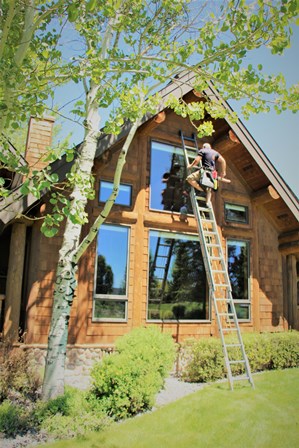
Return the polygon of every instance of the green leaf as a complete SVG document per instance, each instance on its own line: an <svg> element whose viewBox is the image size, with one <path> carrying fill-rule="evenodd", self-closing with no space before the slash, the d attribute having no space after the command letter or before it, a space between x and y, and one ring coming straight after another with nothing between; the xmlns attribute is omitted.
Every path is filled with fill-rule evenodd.
<svg viewBox="0 0 299 448"><path fill-rule="evenodd" d="M78 8L76 4L70 4L67 9L69 21L71 22L75 22L78 17L79 13L79 12Z"/></svg>

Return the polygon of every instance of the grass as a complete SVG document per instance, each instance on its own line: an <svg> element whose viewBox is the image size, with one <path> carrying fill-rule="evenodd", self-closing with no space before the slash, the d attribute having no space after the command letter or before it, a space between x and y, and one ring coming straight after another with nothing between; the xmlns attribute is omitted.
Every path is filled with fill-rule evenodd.
<svg viewBox="0 0 299 448"><path fill-rule="evenodd" d="M290 448L298 446L299 436L299 369L294 368L280 371L270 371L254 376L255 390L246 383L238 383L233 392L228 389L227 383L216 383L209 385L195 393L163 407L152 413L146 414L111 426L102 432L90 434L87 438L58 442L44 447L67 448L164 448L172 447L179 448L233 448L238 447L251 448Z"/></svg>

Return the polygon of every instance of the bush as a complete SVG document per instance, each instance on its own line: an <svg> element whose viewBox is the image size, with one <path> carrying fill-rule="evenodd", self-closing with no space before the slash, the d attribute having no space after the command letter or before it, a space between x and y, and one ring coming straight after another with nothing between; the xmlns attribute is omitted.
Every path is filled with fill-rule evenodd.
<svg viewBox="0 0 299 448"><path fill-rule="evenodd" d="M281 369L293 367L299 367L299 332L293 331L282 333L246 334L242 335L246 352L252 372L274 369ZM212 381L225 377L225 373L224 358L220 339L211 339L190 340L184 343L181 348L180 361L182 367L180 375L185 381L194 382L205 382ZM241 373L241 366L233 366L232 370L233 376ZM230 359L238 359L238 356L232 357Z"/></svg>
<svg viewBox="0 0 299 448"><path fill-rule="evenodd" d="M11 437L15 436L17 433L25 429L27 424L27 417L22 411L20 407L12 403L8 400L4 400L0 405L0 433L4 433L6 436Z"/></svg>
<svg viewBox="0 0 299 448"><path fill-rule="evenodd" d="M31 364L27 352L20 348L8 346L4 349L5 352L3 356L4 359L0 371L0 401L3 401L16 393L21 396L30 398L32 400L37 399L39 390L41 383L41 379L36 372L36 370Z"/></svg>
<svg viewBox="0 0 299 448"><path fill-rule="evenodd" d="M203 382L214 381L223 377L224 375L224 361L222 349L220 341L214 338L209 339L189 340L182 346L181 362L185 365L181 374L182 380L190 382Z"/></svg>
<svg viewBox="0 0 299 448"><path fill-rule="evenodd" d="M139 328L124 336L117 341L116 345L117 353L107 356L93 367L91 375L93 381L89 400L96 406L117 420L128 417L149 409L153 406L156 393L162 388L165 378L174 363L175 355L175 345L170 335L163 334L155 328Z"/></svg>
<svg viewBox="0 0 299 448"><path fill-rule="evenodd" d="M108 424L109 421L106 415L100 412L97 412L91 408L86 396L86 392L70 387L66 387L65 394L47 402L40 402L36 408L34 414L34 418L39 424L40 429L53 436L59 438L69 438L82 436L91 431L98 431Z"/></svg>

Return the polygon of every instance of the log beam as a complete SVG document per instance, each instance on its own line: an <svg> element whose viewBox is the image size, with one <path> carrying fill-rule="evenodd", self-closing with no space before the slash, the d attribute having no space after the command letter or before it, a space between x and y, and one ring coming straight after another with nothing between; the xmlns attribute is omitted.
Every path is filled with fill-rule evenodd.
<svg viewBox="0 0 299 448"><path fill-rule="evenodd" d="M288 320L289 328L294 329L298 329L297 308L297 278L296 261L296 257L293 255L287 255L287 282L288 304Z"/></svg>
<svg viewBox="0 0 299 448"><path fill-rule="evenodd" d="M165 121L166 117L166 115L165 111L162 111L159 113L153 118L149 120L141 126L138 132L139 133L143 135L147 135L153 131L158 125Z"/></svg>
<svg viewBox="0 0 299 448"><path fill-rule="evenodd" d="M280 252L285 255L295 254L299 255L299 230L294 231L281 234L278 239Z"/></svg>
<svg viewBox="0 0 299 448"><path fill-rule="evenodd" d="M10 251L6 289L4 321L3 334L5 339L15 342L18 338L19 323L22 293L23 272L25 255L26 233L26 224L19 222L13 223L10 246Z"/></svg>
<svg viewBox="0 0 299 448"><path fill-rule="evenodd" d="M252 201L257 205L262 205L269 202L273 200L276 200L280 198L279 194L276 191L272 185L270 185L267 187L254 192L251 196Z"/></svg>

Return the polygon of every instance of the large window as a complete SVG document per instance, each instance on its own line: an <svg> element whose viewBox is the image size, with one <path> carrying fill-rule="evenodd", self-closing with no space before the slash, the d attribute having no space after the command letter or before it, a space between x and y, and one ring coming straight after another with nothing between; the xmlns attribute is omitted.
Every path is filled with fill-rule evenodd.
<svg viewBox="0 0 299 448"><path fill-rule="evenodd" d="M163 320L178 321L205 320L209 319L209 304L207 299L206 286L206 276L198 237L194 236L179 234L173 234L168 232L150 231L149 277L148 294L148 314L147 316L149 320Z"/></svg>
<svg viewBox="0 0 299 448"><path fill-rule="evenodd" d="M128 245L129 231L128 227L104 224L100 229L98 233L95 284L93 314L93 320L110 320L124 321L127 317L127 282L128 260Z"/></svg>
<svg viewBox="0 0 299 448"><path fill-rule="evenodd" d="M229 240L227 241L228 261L228 271L232 288L232 292L238 319L243 320L250 320L250 304L249 281L249 241Z"/></svg>
<svg viewBox="0 0 299 448"><path fill-rule="evenodd" d="M188 213L193 213L189 197L190 186L185 180L187 175L185 165L185 161L182 148L180 148L152 141L151 155L150 188L151 186L150 205L150 209L179 212L182 206L187 207Z"/></svg>

